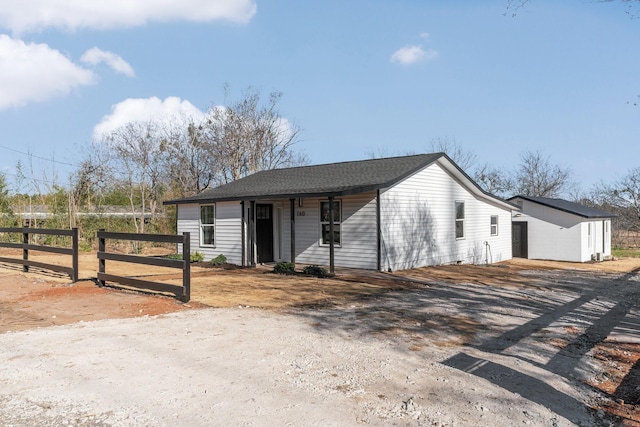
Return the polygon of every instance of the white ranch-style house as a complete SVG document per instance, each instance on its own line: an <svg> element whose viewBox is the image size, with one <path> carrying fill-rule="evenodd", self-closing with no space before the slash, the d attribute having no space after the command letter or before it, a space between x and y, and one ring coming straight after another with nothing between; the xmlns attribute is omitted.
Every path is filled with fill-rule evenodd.
<svg viewBox="0 0 640 427"><path fill-rule="evenodd" d="M512 211L517 207L484 191L444 153L427 154L288 168L262 171L190 197L164 202L177 205L177 233L190 232L192 251L200 251L208 260L222 253L230 263L247 266L278 261L287 261L305 264L328 265L333 272L335 266L388 271L449 263L492 263L512 258L511 223Z"/></svg>
<svg viewBox="0 0 640 427"><path fill-rule="evenodd" d="M519 195L507 200L520 207L520 212L514 212L512 229L513 237L513 256L525 258L564 261L572 262L601 261L611 256L611 220L613 215L605 211L562 199L526 196Z"/></svg>

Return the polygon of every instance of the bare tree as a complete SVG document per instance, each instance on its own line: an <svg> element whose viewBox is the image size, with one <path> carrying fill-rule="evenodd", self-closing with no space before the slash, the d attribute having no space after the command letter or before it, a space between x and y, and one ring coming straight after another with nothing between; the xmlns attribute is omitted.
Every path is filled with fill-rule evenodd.
<svg viewBox="0 0 640 427"><path fill-rule="evenodd" d="M521 155L521 162L519 166L513 174L514 188L518 194L531 196L546 197L557 197L565 191L571 186L571 182L572 170L551 163L549 157L544 155L538 151L527 151Z"/></svg>
<svg viewBox="0 0 640 427"><path fill-rule="evenodd" d="M494 195L505 198L513 195L513 181L507 172L504 171L491 166L487 163L473 170L473 178L484 190Z"/></svg>
<svg viewBox="0 0 640 427"><path fill-rule="evenodd" d="M69 214L71 227L79 227L80 223L77 219L77 215L83 207L90 211L95 206L99 206L103 193L103 189L107 187L112 188L115 186L116 180L112 166L109 160L109 152L102 146L98 144L93 144L90 151L86 156L70 179L69 192Z"/></svg>
<svg viewBox="0 0 640 427"><path fill-rule="evenodd" d="M165 168L168 175L171 187L175 195L183 197L199 193L215 184L219 171L219 166L213 150L203 132L203 124L192 121L186 121L181 124L171 124L165 130L165 135L162 140L162 149L166 151L165 162Z"/></svg>
<svg viewBox="0 0 640 427"><path fill-rule="evenodd" d="M471 151L466 149L454 138L442 137L431 139L430 146L431 152L444 152L462 169L466 172L469 173L475 165L477 158L476 154Z"/></svg>
<svg viewBox="0 0 640 427"><path fill-rule="evenodd" d="M159 204L166 183L163 167L165 163L163 159L165 154L156 123L152 122L132 122L112 132L102 141L113 154L111 158L112 170L118 172L128 189L131 212L136 226L136 232L143 233L145 226L144 217L147 211L151 213L153 219L157 213Z"/></svg>
<svg viewBox="0 0 640 427"><path fill-rule="evenodd" d="M206 140L206 145L211 151L219 167L217 179L219 183L225 183L262 170L305 164L307 160L305 156L295 152L293 149L299 138L300 129L279 114L277 107L282 96L281 92L272 92L266 104L261 103L261 94L250 87L242 99L224 107L214 107L208 111L206 120L203 124L202 135Z"/></svg>
<svg viewBox="0 0 640 427"><path fill-rule="evenodd" d="M594 193L597 200L600 205L606 206L618 216L618 226L626 230L640 231L640 167L636 167L628 171L626 175L611 184L600 183L596 187Z"/></svg>

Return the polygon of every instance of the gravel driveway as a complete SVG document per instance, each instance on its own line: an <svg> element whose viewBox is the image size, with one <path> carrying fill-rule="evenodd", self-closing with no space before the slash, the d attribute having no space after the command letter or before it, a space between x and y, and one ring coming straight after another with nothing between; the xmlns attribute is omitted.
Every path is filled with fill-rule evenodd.
<svg viewBox="0 0 640 427"><path fill-rule="evenodd" d="M416 287L391 292L348 304L275 311L248 308L188 310L159 316L104 320L0 334L0 419L2 426L206 426L213 425L279 426L294 425L343 426L357 425L486 426L595 426L637 422L594 409L612 398L595 387L605 369L597 353L603 345L640 347L640 284L637 273L617 274L573 270L529 271L528 285L494 286L426 281L413 277ZM629 370L621 381L633 381Z"/></svg>

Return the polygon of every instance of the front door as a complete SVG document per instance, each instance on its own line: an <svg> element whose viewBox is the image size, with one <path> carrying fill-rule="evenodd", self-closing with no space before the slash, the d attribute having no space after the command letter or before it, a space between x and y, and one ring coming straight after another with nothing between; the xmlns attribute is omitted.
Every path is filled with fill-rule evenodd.
<svg viewBox="0 0 640 427"><path fill-rule="evenodd" d="M512 222L512 257L528 258L528 251L527 240L528 242L527 230L528 222Z"/></svg>
<svg viewBox="0 0 640 427"><path fill-rule="evenodd" d="M256 235L257 257L257 262L261 263L273 261L273 231L273 206L269 204L256 204Z"/></svg>

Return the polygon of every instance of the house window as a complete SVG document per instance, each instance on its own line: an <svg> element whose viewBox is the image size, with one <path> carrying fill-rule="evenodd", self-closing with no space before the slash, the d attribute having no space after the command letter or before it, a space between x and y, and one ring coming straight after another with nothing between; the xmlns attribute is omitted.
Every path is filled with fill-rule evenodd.
<svg viewBox="0 0 640 427"><path fill-rule="evenodd" d="M592 246L592 224L590 223L586 224L588 225L588 247L591 248Z"/></svg>
<svg viewBox="0 0 640 427"><path fill-rule="evenodd" d="M491 236L497 236L498 234L498 216L496 215L492 215L490 221L490 228Z"/></svg>
<svg viewBox="0 0 640 427"><path fill-rule="evenodd" d="M327 200L320 203L320 214L321 236L321 244L326 246L330 244L329 203ZM341 245L341 201L333 201L333 208L334 234L333 239L334 245Z"/></svg>
<svg viewBox="0 0 640 427"><path fill-rule="evenodd" d="M455 235L456 239L464 238L464 229L465 209L464 202L460 201L455 201Z"/></svg>
<svg viewBox="0 0 640 427"><path fill-rule="evenodd" d="M215 242L215 205L201 205L200 208L200 242L201 246L214 246Z"/></svg>

